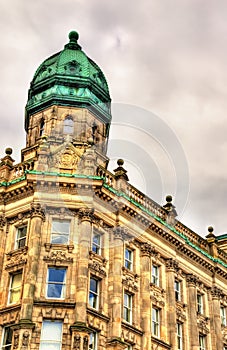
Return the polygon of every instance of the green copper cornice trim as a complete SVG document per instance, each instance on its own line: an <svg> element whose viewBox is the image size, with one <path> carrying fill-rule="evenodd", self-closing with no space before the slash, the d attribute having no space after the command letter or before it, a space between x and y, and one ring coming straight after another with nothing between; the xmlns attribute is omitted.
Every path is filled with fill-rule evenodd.
<svg viewBox="0 0 227 350"><path fill-rule="evenodd" d="M24 172L27 174L43 175L52 176L66 177L73 178L82 178L98 180L104 180L104 178L99 176L88 175L80 174L70 174L66 173L50 172L45 172L34 170L28 170Z"/></svg>
<svg viewBox="0 0 227 350"><path fill-rule="evenodd" d="M0 187L4 187L3 186L7 187L14 184L22 181L26 179L26 176L21 176L23 177L20 177L11 181L8 182L4 181L0 183Z"/></svg>

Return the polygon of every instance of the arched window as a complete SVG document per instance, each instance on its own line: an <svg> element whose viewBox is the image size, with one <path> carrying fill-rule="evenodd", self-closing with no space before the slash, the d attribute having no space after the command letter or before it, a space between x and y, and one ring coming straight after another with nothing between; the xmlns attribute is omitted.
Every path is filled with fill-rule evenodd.
<svg viewBox="0 0 227 350"><path fill-rule="evenodd" d="M65 134L73 134L74 128L74 122L71 116L67 116L64 121L64 125L63 132Z"/></svg>
<svg viewBox="0 0 227 350"><path fill-rule="evenodd" d="M44 132L44 128L45 122L44 124L44 119L41 119L40 126L40 130L39 135L40 137L43 136Z"/></svg>

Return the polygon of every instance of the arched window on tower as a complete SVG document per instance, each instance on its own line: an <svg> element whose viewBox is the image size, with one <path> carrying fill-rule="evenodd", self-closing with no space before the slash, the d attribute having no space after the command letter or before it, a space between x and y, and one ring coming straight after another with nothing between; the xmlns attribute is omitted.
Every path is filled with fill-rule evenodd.
<svg viewBox="0 0 227 350"><path fill-rule="evenodd" d="M74 122L71 116L67 116L64 121L63 133L66 134L73 134L74 128Z"/></svg>
<svg viewBox="0 0 227 350"><path fill-rule="evenodd" d="M42 117L40 124L40 128L39 135L40 137L43 136L44 132L44 127L45 123L43 118Z"/></svg>

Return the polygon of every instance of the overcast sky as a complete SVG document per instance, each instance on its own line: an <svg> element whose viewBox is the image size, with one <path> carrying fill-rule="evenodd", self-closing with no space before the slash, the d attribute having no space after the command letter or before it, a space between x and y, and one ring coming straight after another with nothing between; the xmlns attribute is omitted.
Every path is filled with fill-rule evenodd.
<svg viewBox="0 0 227 350"><path fill-rule="evenodd" d="M15 159L19 163L19 150L25 146L24 112L29 84L38 66L44 59L63 48L70 30L75 29L80 33L79 42L83 49L102 69L108 81L113 104L113 125L109 153L112 158L122 157L126 159L125 166L128 170L129 180L161 204L165 204L165 194L173 194L180 220L201 235L206 235L208 225L214 226L216 235L227 232L227 50L227 0L144 0L138 1L126 0L116 1L96 0L89 1L77 0L41 0L37 1L15 0L7 1L1 0L0 23L1 54L0 59L1 144L0 151L3 158L6 146L13 146Z"/></svg>

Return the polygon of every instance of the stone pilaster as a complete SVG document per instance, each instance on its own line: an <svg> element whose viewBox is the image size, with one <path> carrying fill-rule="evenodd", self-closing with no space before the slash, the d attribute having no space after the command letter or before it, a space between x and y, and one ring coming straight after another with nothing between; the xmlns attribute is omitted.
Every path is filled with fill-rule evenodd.
<svg viewBox="0 0 227 350"><path fill-rule="evenodd" d="M166 277L167 289L166 293L167 297L167 315L169 330L168 329L169 335L169 342L171 346L172 350L176 348L176 303L174 287L176 269L178 268L178 264L175 260L171 258L166 261Z"/></svg>
<svg viewBox="0 0 227 350"><path fill-rule="evenodd" d="M189 315L188 319L189 327L189 335L190 349L193 350L198 350L199 346L199 335L197 323L197 293L196 289L197 277L192 274L188 274L187 276L188 296L188 301L189 299L188 306L188 311Z"/></svg>
<svg viewBox="0 0 227 350"><path fill-rule="evenodd" d="M152 307L150 298L151 268L151 255L154 248L148 243L143 243L141 246L141 256L140 260L141 270L140 269L141 281L141 322L142 322L141 327L144 331L143 340L143 350L151 350L151 338L152 334L151 325L151 307Z"/></svg>
<svg viewBox="0 0 227 350"><path fill-rule="evenodd" d="M88 271L89 253L91 241L92 229L92 222L93 218L94 210L93 208L81 208L79 211L79 246L78 250L79 252L78 256L77 275L76 301L75 316L75 322L80 323L86 325L87 319L87 298L89 270Z"/></svg>
<svg viewBox="0 0 227 350"><path fill-rule="evenodd" d="M216 350L222 350L223 348L222 333L221 328L220 309L220 299L222 292L220 289L214 286L211 290L212 302L212 304L213 310L211 324L212 322L213 334L212 339L214 339L214 343L213 346L215 349Z"/></svg>
<svg viewBox="0 0 227 350"><path fill-rule="evenodd" d="M29 242L28 259L26 268L24 272L24 281L22 301L21 316L21 321L32 321L33 304L35 291L35 287L39 265L40 254L41 246L41 242L42 224L45 219L45 215L43 209L39 203L33 203L31 207L31 221L29 237Z"/></svg>
<svg viewBox="0 0 227 350"><path fill-rule="evenodd" d="M5 246L6 238L6 226L7 220L6 222L5 216L4 214L0 214L0 275L1 275L3 267L4 255Z"/></svg>

